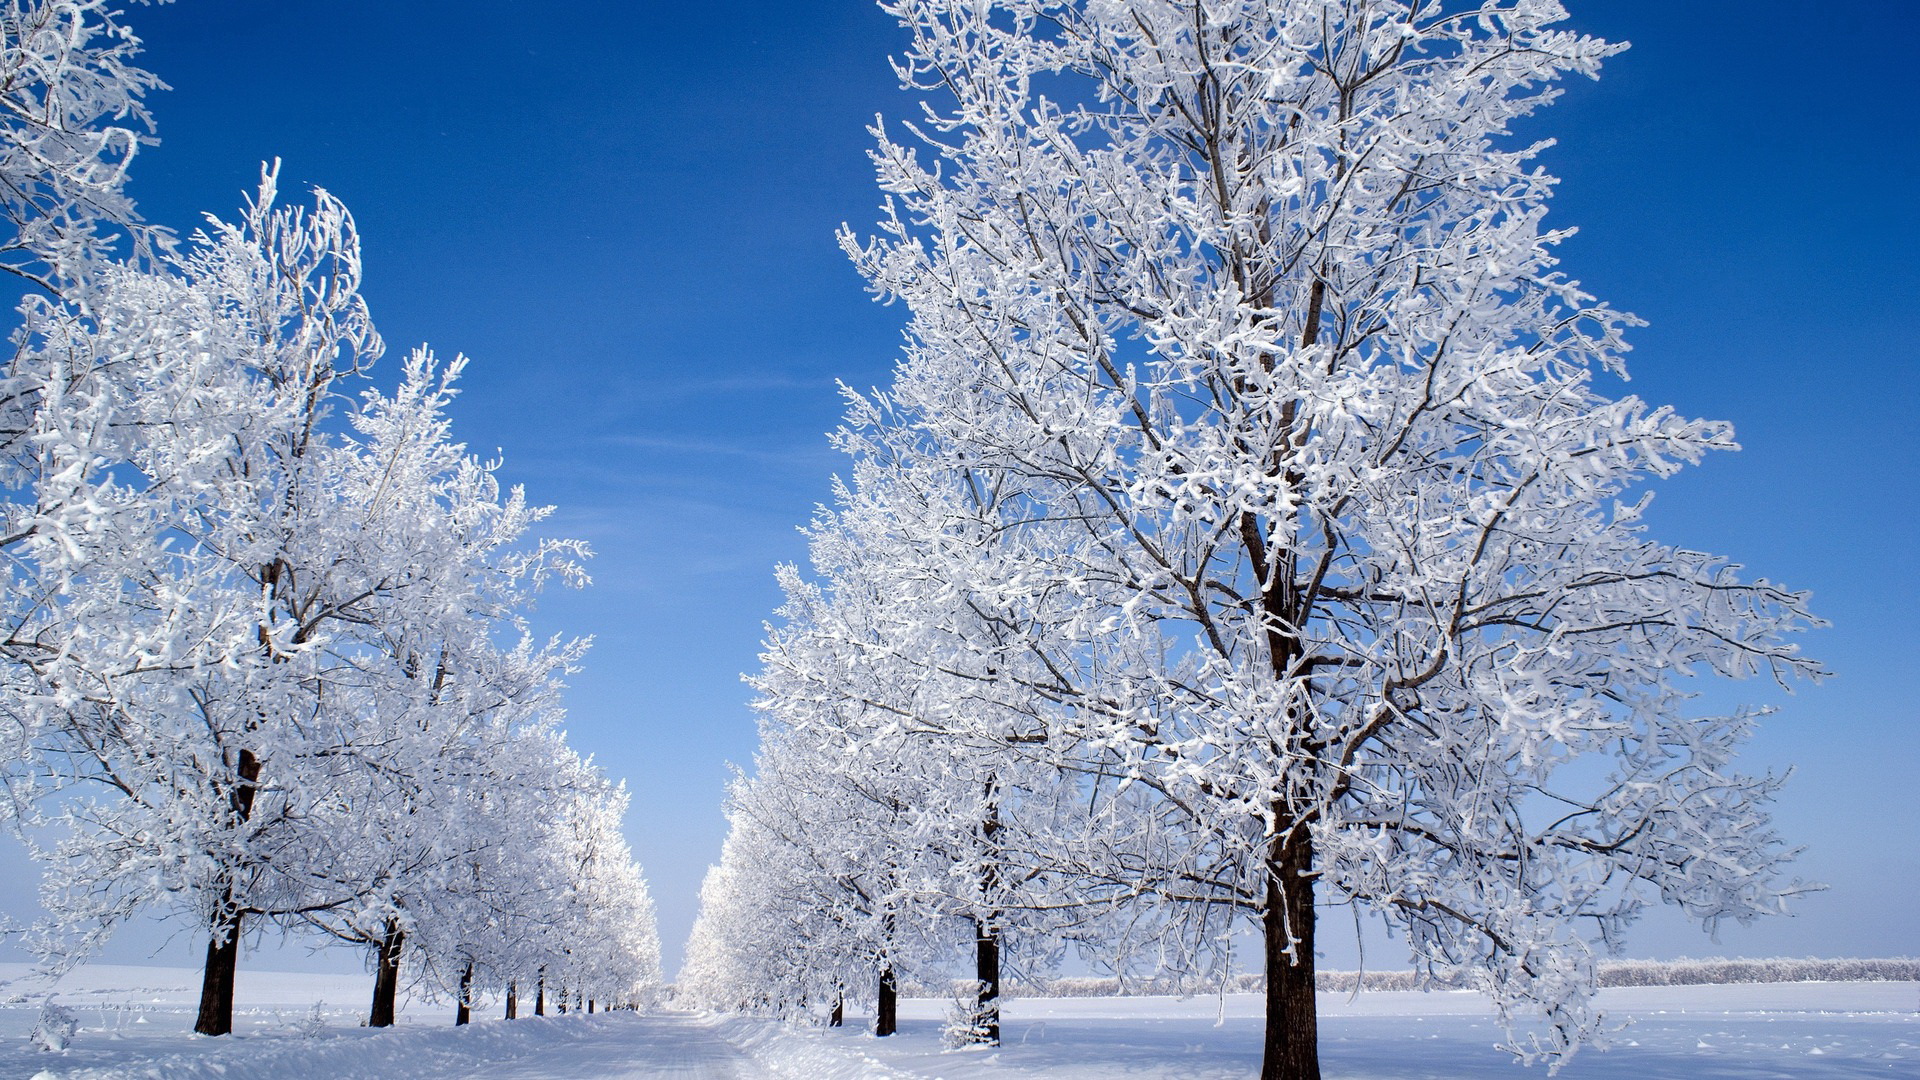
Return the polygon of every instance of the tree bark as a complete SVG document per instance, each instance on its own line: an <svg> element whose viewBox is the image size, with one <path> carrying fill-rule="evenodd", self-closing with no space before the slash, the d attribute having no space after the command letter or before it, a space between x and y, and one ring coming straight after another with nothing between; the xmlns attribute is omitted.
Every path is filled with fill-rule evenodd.
<svg viewBox="0 0 1920 1080"><path fill-rule="evenodd" d="M999 1046L1001 1039L999 1005L1000 987L1000 952L997 934L989 924L982 920L976 920L976 977L978 989L976 1008L978 1028L982 1041L988 1045Z"/></svg>
<svg viewBox="0 0 1920 1080"><path fill-rule="evenodd" d="M586 1013L589 1015L593 1015L595 1011L595 1003L594 999L586 999Z"/></svg>
<svg viewBox="0 0 1920 1080"><path fill-rule="evenodd" d="M1265 1039L1261 1080L1320 1080L1315 989L1315 927L1313 863L1314 850L1309 831L1301 825L1276 837L1270 850L1266 912L1263 919L1266 986Z"/></svg>
<svg viewBox="0 0 1920 1080"><path fill-rule="evenodd" d="M222 894L222 902L209 940L202 992L195 1029L197 1033L213 1036L229 1034L232 1029L232 1010L242 918L236 901L234 880L228 876ZM236 824L243 826L250 819L262 762L249 750L241 749L236 764L237 781L227 797Z"/></svg>
<svg viewBox="0 0 1920 1080"><path fill-rule="evenodd" d="M829 1027L837 1028L844 1026L844 994L837 994L834 1003L829 1019Z"/></svg>
<svg viewBox="0 0 1920 1080"><path fill-rule="evenodd" d="M897 985L894 970L889 966L880 972L878 979L875 1026L875 1037L893 1036L897 1030Z"/></svg>
<svg viewBox="0 0 1920 1080"><path fill-rule="evenodd" d="M975 918L976 940L976 1028L981 1041L988 1045L1000 1046L1000 949L993 914ZM981 885L982 898L991 906L999 888L997 836L1002 827L998 812L998 777L990 775L986 783L987 813L981 825L981 837L986 858Z"/></svg>
<svg viewBox="0 0 1920 1080"><path fill-rule="evenodd" d="M382 939L379 943L374 991L368 1026L375 1028L389 1027L394 1024L401 954L405 937L396 918L388 918Z"/></svg>
<svg viewBox="0 0 1920 1080"><path fill-rule="evenodd" d="M536 988L536 997L534 1013L537 1016L545 1016L544 969L541 969L537 977Z"/></svg>
<svg viewBox="0 0 1920 1080"><path fill-rule="evenodd" d="M1319 1080L1315 970L1314 846L1309 826L1282 797L1272 805L1274 836L1268 844L1266 901L1263 922L1266 1013L1261 1080ZM1306 651L1298 631L1311 614L1312 598L1301 596L1296 552L1277 547L1269 550L1256 520L1250 513L1242 518L1242 534L1252 568L1262 583L1261 597L1273 677L1282 686L1302 675ZM1289 705L1287 721L1296 741L1289 750L1313 765L1294 765L1298 768L1317 767L1323 748L1309 741L1310 724L1300 708ZM1301 347L1315 346L1321 333L1321 309L1325 301L1325 281L1317 275L1310 292ZM1270 472L1279 475L1282 490L1298 490L1302 479L1297 471L1282 466L1277 451ZM1283 411L1283 426L1291 431L1298 405L1290 402Z"/></svg>
<svg viewBox="0 0 1920 1080"><path fill-rule="evenodd" d="M459 986L455 1025L460 1026L468 1025L471 1018L471 992L473 977L473 965L470 960L463 968Z"/></svg>
<svg viewBox="0 0 1920 1080"><path fill-rule="evenodd" d="M208 944L198 1015L194 1030L197 1034L216 1036L229 1034L232 1029L232 1013L242 915L235 910L218 918ZM231 902L231 888L226 899Z"/></svg>
<svg viewBox="0 0 1920 1080"><path fill-rule="evenodd" d="M510 1020L517 1018L517 985L513 982L509 982L506 993L505 1008L505 1019Z"/></svg>

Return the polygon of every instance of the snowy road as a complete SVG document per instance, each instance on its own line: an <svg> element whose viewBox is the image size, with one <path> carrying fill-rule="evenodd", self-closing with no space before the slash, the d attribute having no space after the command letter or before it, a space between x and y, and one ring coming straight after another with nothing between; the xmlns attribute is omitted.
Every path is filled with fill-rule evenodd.
<svg viewBox="0 0 1920 1080"><path fill-rule="evenodd" d="M667 1013L641 1017L623 1018L628 1022L598 1026L592 1038L579 1040L558 1053L535 1053L515 1061L496 1064L468 1064L456 1075L477 1080L547 1080L562 1075L588 1080L756 1080L769 1075L719 1034L711 1024L685 1014Z"/></svg>
<svg viewBox="0 0 1920 1080"><path fill-rule="evenodd" d="M864 1067L859 1055L836 1047L825 1055L826 1070L789 1071L784 1025L753 1024L747 1032L749 1043L766 1034L779 1043L767 1066L728 1037L741 1035L741 1025L684 1014L665 1013L645 1016L619 1012L592 1017L569 1016L478 1023L467 1028L401 1028L386 1032L352 1029L309 1038L278 1033L231 1037L217 1042L166 1033L111 1037L105 1041L84 1039L64 1053L42 1055L11 1046L0 1049L0 1077L45 1080L524 1080L769 1080L797 1075L813 1080L892 1075L889 1069Z"/></svg>

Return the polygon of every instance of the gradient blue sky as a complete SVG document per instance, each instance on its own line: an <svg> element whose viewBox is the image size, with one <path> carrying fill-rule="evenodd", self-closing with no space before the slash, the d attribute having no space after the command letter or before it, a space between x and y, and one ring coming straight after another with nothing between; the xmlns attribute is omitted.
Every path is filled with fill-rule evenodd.
<svg viewBox="0 0 1920 1080"><path fill-rule="evenodd" d="M388 343L473 356L455 430L477 452L504 451L506 477L560 508L553 530L589 539L598 551L589 592L547 598L540 622L598 642L569 698L572 739L635 793L627 830L652 883L671 972L693 917L700 874L719 855L726 763L750 761L755 731L739 674L754 667L762 623L777 601L772 565L805 557L798 533L839 464L823 438L839 417L834 382L884 383L899 343L902 312L872 304L832 241L835 226L875 219L865 124L909 108L885 64L899 37L890 20L863 0L737 0L731 3L467 0L185 0L129 12L151 68L174 88L153 98L163 143L138 160L131 189L150 221L186 226L202 211L230 212L266 157L284 158L283 189L323 185L353 208L366 239L366 292ZM1802 902L1797 918L1725 931L1717 946L1673 918L1648 921L1633 955L1884 955L1920 953L1911 919L1920 884L1914 778L1920 771L1920 585L1914 421L1920 410L1916 93L1911 54L1920 8L1901 0L1818 3L1781 0L1572 0L1575 27L1634 44L1535 125L1560 140L1546 164L1564 179L1550 222L1583 229L1565 248L1566 268L1596 293L1651 321L1633 337L1633 391L1691 414L1733 420L1745 448L1663 486L1652 521L1663 539L1733 556L1756 574L1810 590L1832 627L1805 642L1837 675L1787 698L1752 684L1713 699L1765 698L1782 706L1751 746L1752 769L1799 770L1777 807L1782 831L1807 848L1800 871L1833 887ZM0 906L19 915L32 910L29 876L0 887ZM142 932L114 945L110 959L145 960L160 937ZM191 962L178 940L159 958Z"/></svg>

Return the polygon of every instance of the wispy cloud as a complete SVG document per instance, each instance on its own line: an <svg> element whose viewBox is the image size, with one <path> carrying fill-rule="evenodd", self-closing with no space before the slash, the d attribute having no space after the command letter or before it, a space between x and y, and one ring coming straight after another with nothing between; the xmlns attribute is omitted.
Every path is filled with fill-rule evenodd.
<svg viewBox="0 0 1920 1080"><path fill-rule="evenodd" d="M800 375L778 372L759 372L683 379L636 379L622 381L612 395L622 408L699 398L771 394L801 391L821 395L824 400L838 401L838 389L834 378L822 375Z"/></svg>
<svg viewBox="0 0 1920 1080"><path fill-rule="evenodd" d="M809 440L807 444L758 445L741 441L623 433L600 436L596 441L604 445L628 448L632 450L711 457L733 457L780 464L804 464L812 466L835 459L838 455L827 445L824 436Z"/></svg>

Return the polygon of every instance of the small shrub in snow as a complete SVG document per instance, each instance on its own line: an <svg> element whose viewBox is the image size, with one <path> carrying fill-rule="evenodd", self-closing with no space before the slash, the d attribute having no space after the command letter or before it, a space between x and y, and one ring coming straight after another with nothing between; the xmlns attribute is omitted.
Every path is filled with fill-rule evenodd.
<svg viewBox="0 0 1920 1080"><path fill-rule="evenodd" d="M152 1011L152 1006L130 1001L104 1003L101 1007L103 1013L111 1019L110 1028L115 1039L122 1036L129 1024L145 1024L150 1022L146 1015Z"/></svg>
<svg viewBox="0 0 1920 1080"><path fill-rule="evenodd" d="M71 1012L56 1003L54 997L50 995L43 1004L39 1017L28 1036L38 1050L50 1052L64 1050L70 1045L78 1028L78 1022Z"/></svg>
<svg viewBox="0 0 1920 1080"><path fill-rule="evenodd" d="M990 1008L982 1008L978 1000L978 984L969 980L955 983L954 996L941 1031L942 1046L949 1050L954 1050L989 1045L992 1039L991 1031L994 1015Z"/></svg>
<svg viewBox="0 0 1920 1080"><path fill-rule="evenodd" d="M294 1026L294 1033L302 1038L317 1038L327 1031L328 1025L323 1013L324 1001L316 999L308 1016Z"/></svg>

